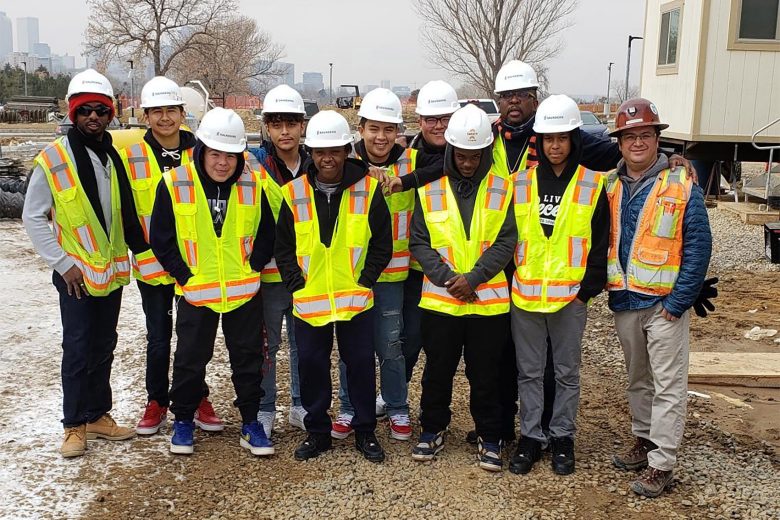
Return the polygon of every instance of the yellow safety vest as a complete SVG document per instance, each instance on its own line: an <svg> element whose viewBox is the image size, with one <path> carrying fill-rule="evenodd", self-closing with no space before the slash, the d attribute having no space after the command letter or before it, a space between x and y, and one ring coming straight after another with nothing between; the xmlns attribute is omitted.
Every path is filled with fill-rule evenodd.
<svg viewBox="0 0 780 520"><path fill-rule="evenodd" d="M365 264L371 232L368 220L369 207L379 182L367 175L345 190L341 197L336 227L329 247L325 247L321 241L318 217L312 187L306 174L282 186L282 192L286 203L293 214L296 243L296 256L305 281L305 287L293 292L293 314L313 326L321 326L337 321L347 321L356 315L373 307L373 290L358 285L358 280Z"/></svg>
<svg viewBox="0 0 780 520"><path fill-rule="evenodd" d="M495 139L493 145L493 167L496 174L506 178L510 177L519 171L525 171L528 167L528 161L529 149L527 145L524 151L522 157L517 169L513 171L509 171L508 161L506 149L504 144L504 140L500 134Z"/></svg>
<svg viewBox="0 0 780 520"><path fill-rule="evenodd" d="M218 313L230 312L250 300L260 288L260 274L252 270L249 260L253 250L255 237L261 218L261 205L262 183L256 174L245 169L232 186L221 237L217 237L207 199L193 162L164 173L163 177L170 193L176 225L177 240L181 254L193 275L183 287L176 283L175 291L194 306L205 306Z"/></svg>
<svg viewBox="0 0 780 520"><path fill-rule="evenodd" d="M162 177L162 172L151 146L145 140L123 149L119 152L129 179L131 187L136 210L143 230L146 242L150 243L149 232L151 218L157 187ZM156 258L151 249L138 255L131 255L131 262L134 278L151 285L168 285L176 282L165 270ZM191 149L182 150L181 165L185 165L191 161Z"/></svg>
<svg viewBox="0 0 780 520"><path fill-rule="evenodd" d="M82 272L87 292L94 296L106 296L116 289L129 283L130 266L122 223L120 194L116 170L112 163L111 170L111 227L107 236L82 186L76 168L64 142L64 138L58 138L35 158L35 162L44 172L53 196L52 219L58 243Z"/></svg>
<svg viewBox="0 0 780 520"><path fill-rule="evenodd" d="M392 225L393 247L393 255L388 265L381 274L378 280L380 282L395 282L404 281L408 276L411 260L411 255L409 249L410 227L414 208L415 198L414 191L410 190L403 192L395 193L384 197L389 209ZM389 167L383 169L390 177L401 177L409 174L416 169L417 150L408 148L394 164Z"/></svg>
<svg viewBox="0 0 780 520"><path fill-rule="evenodd" d="M244 152L245 156L245 167L249 168L259 176L264 190L273 214L274 222L278 221L278 217L283 199L281 188L274 178L260 162L249 152ZM281 275L276 264L275 258L272 258L263 268L261 272L261 281L264 283L277 283L282 281Z"/></svg>
<svg viewBox="0 0 780 520"><path fill-rule="evenodd" d="M562 197L552 234L548 239L544 233L540 219L537 168L519 172L513 176L514 194L514 208L519 238L515 254L515 272L512 285L512 301L517 307L530 312L552 313L558 311L576 298L585 273L592 235L591 222L599 196L604 184L604 175L579 166L568 185Z"/></svg>
<svg viewBox="0 0 780 520"><path fill-rule="evenodd" d="M445 176L418 189L425 222L431 238L431 247L439 253L443 262L447 263L455 273L462 274L469 272L480 258L483 252L493 244L505 220L510 203L510 181L492 170L481 180L471 221L469 239L467 239L457 203L449 183L449 178ZM502 270L489 281L478 286L475 290L478 300L473 303L467 303L450 295L444 287L435 286L428 277L424 275L420 308L456 316L471 315L498 315L509 311L509 291L506 276Z"/></svg>
<svg viewBox="0 0 780 520"><path fill-rule="evenodd" d="M621 233L621 220L623 185L615 171L610 173L607 180L607 195L609 200L611 216L611 228L608 258L608 276L607 289L611 291L628 290L646 295L663 296L671 293L679 273L682 260L684 215L692 190L693 180L682 167L673 170L667 169L659 173L652 189L645 202L633 238L627 271L628 277L620 264L619 257Z"/></svg>

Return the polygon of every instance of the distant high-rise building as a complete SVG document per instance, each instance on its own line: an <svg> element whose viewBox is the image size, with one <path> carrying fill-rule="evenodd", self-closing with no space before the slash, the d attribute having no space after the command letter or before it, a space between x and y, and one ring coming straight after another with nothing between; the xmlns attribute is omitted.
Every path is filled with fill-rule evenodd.
<svg viewBox="0 0 780 520"><path fill-rule="evenodd" d="M20 52L33 53L35 44L39 43L39 24L38 18L32 17L23 17L21 18L17 18L17 51Z"/></svg>
<svg viewBox="0 0 780 520"><path fill-rule="evenodd" d="M303 72L303 84L309 89L317 91L323 90L325 87L323 80L323 75L318 72Z"/></svg>
<svg viewBox="0 0 780 520"><path fill-rule="evenodd" d="M64 73L75 69L75 56L70 55L66 54L61 57L63 65Z"/></svg>
<svg viewBox="0 0 780 520"><path fill-rule="evenodd" d="M381 87L383 88L390 89L391 87L391 81L389 80L382 80L381 83Z"/></svg>
<svg viewBox="0 0 780 520"><path fill-rule="evenodd" d="M361 93L364 94L364 95L375 89L379 88L379 86L374 84L370 84L368 85L363 85Z"/></svg>
<svg viewBox="0 0 780 520"><path fill-rule="evenodd" d="M0 63L5 62L9 54L13 53L12 26L11 19L7 16L5 12L0 11Z"/></svg>
<svg viewBox="0 0 780 520"><path fill-rule="evenodd" d="M49 58L51 55L51 50L49 44L39 42L34 44L33 49L31 53L38 56L40 58Z"/></svg>

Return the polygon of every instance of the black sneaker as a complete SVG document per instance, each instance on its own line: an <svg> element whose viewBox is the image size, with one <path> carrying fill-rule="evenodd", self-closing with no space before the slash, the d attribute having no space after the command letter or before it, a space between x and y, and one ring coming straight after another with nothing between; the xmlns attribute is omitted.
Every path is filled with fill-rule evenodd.
<svg viewBox="0 0 780 520"><path fill-rule="evenodd" d="M378 441L374 433L356 433L355 445L358 451L360 451L366 459L372 462L383 462L385 458L385 453Z"/></svg>
<svg viewBox="0 0 780 520"><path fill-rule="evenodd" d="M553 471L559 475L568 475L574 472L575 468L574 441L573 437L560 437L562 438L551 437L550 443L551 447L551 463Z"/></svg>
<svg viewBox="0 0 780 520"><path fill-rule="evenodd" d="M309 433L307 437L297 448L294 453L294 458L299 461L307 460L318 456L332 447L332 442L329 434L321 434Z"/></svg>
<svg viewBox="0 0 780 520"><path fill-rule="evenodd" d="M511 458L509 468L512 473L519 474L526 474L530 472L533 466L541 457L541 443L533 439L522 437L518 443L517 447L514 454Z"/></svg>
<svg viewBox="0 0 780 520"><path fill-rule="evenodd" d="M475 445L479 444L478 443L478 437L476 431L477 430L469 430L466 435L465 440L468 444Z"/></svg>

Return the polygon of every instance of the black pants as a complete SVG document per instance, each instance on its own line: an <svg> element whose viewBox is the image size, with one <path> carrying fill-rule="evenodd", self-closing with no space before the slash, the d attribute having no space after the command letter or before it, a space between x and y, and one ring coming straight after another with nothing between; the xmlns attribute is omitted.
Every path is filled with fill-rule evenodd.
<svg viewBox="0 0 780 520"><path fill-rule="evenodd" d="M299 358L298 364L302 404L307 413L304 420L307 432L325 434L331 432L331 422L328 415L332 394L332 385L330 372L334 327L341 361L345 362L349 397L355 411L351 425L357 433L372 433L376 428L375 405L375 394L376 390L373 336L374 318L374 310L370 309L355 316L350 321L340 321L317 327L313 326L298 318L294 318L295 335Z"/></svg>
<svg viewBox="0 0 780 520"><path fill-rule="evenodd" d="M112 409L112 392L110 384L110 375L117 339L116 331L121 305L122 288L120 288L103 297L85 296L78 300L75 295L69 296L65 282L58 273L54 272L52 280L58 291L63 331L62 347L63 351L61 370L63 394L63 423L65 427L78 426L98 419Z"/></svg>
<svg viewBox="0 0 780 520"><path fill-rule="evenodd" d="M229 357L232 373L231 377L236 394L234 404L240 411L243 423L247 424L257 419L257 414L263 393L261 388L263 355L262 315L262 299L259 291L252 299L233 311L222 314L215 312L207 307L197 307L190 304L182 297L177 297L177 311L176 330L178 339L174 356L172 387L170 393L171 409L177 420L191 421L202 397L206 366L213 356L214 345L219 321L222 316L222 328Z"/></svg>
<svg viewBox="0 0 780 520"><path fill-rule="evenodd" d="M423 273L410 268L408 276L404 283L403 315L402 348L405 361L406 377L407 383L411 380L415 366L418 360L422 346L420 318L422 310L418 307L421 297L423 278Z"/></svg>
<svg viewBox="0 0 780 520"><path fill-rule="evenodd" d="M509 315L457 317L438 314L422 310L422 333L426 362L422 383L421 410L420 421L424 432L440 432L450 424L453 381L461 356L465 359L465 370L470 386L470 410L478 435L488 442L496 442L500 439L502 426L499 378L503 352L510 333Z"/></svg>

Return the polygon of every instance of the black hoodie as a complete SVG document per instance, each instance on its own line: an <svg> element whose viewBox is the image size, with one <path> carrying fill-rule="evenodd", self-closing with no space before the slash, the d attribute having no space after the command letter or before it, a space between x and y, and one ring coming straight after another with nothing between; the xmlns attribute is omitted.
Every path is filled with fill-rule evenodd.
<svg viewBox="0 0 780 520"><path fill-rule="evenodd" d="M192 275L191 271L180 253L177 240L175 218L168 188L163 178L158 185L151 221L150 238L152 250L160 263L176 280L179 285L184 285ZM212 219L216 235L220 238L227 211L228 201L232 190L232 186L239 178L244 168L243 154L237 154L238 160L235 172L227 181L219 183L214 181L206 174L203 165L203 157L206 147L199 141L194 150L193 157L196 170L204 190L212 215ZM261 193L261 211L262 217L256 233L253 249L249 262L254 271L260 272L264 265L272 258L275 233L274 219L265 192Z"/></svg>
<svg viewBox="0 0 780 520"><path fill-rule="evenodd" d="M562 196L580 164L582 153L581 131L577 130L570 132L572 148L565 167L560 176L556 176L543 149L543 135L538 135L537 151L539 159L539 165L537 169L537 179L539 194L539 212L544 233L548 238L552 235ZM592 233L585 274L577 298L586 303L601 292L607 282L607 253L609 244L610 222L610 213L605 189L601 190L591 222Z"/></svg>
<svg viewBox="0 0 780 520"><path fill-rule="evenodd" d="M179 146L174 149L166 149L160 144L154 136L151 129L148 129L143 139L151 147L162 173L181 165L181 156L184 150L195 148L196 142L196 138L191 132L183 130L179 130Z"/></svg>
<svg viewBox="0 0 780 520"><path fill-rule="evenodd" d="M430 182L439 178L443 175L443 158L446 147L437 147L427 142L423 137L422 132L420 132L409 142L409 147L418 150L415 167L415 170L406 176L402 177L402 191L407 191L411 189L416 189Z"/></svg>
<svg viewBox="0 0 780 520"><path fill-rule="evenodd" d="M369 208L368 219L371 233L364 267L358 279L359 284L368 288L373 287L382 272L391 260L393 248L391 224L389 211L381 192L381 187L377 186ZM307 174L311 186L319 225L320 241L326 247L330 246L334 230L337 224L342 193L365 176L368 170L367 165L358 159L346 159L342 180L336 191L329 197L316 187L316 167L312 161L308 165ZM305 281L297 261L296 250L296 238L294 228L294 219L290 208L285 201L281 207L277 224L274 254L278 268L285 284L291 293L305 287Z"/></svg>
<svg viewBox="0 0 780 520"><path fill-rule="evenodd" d="M494 243L484 252L470 271L464 274L472 289L488 281L498 274L511 260L517 241L517 231L513 208L510 203L505 220ZM453 159L453 149L449 144L446 148L443 171L449 178L468 239L478 189L481 182L488 173L492 165L492 147L486 147L483 151L478 169L471 178L465 178L458 172ZM441 260L439 253L431 247L430 234L425 221L419 198L418 196L412 221L410 247L412 254L420 263L426 276L437 286L443 287L445 282L456 275L451 268Z"/></svg>

